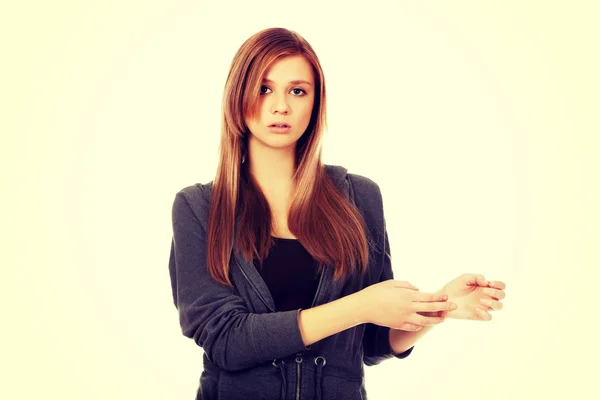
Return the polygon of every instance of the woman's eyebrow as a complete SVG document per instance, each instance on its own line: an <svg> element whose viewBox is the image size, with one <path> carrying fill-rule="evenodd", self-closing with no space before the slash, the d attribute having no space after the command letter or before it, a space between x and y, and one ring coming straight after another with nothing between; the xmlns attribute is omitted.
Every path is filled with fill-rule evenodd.
<svg viewBox="0 0 600 400"><path fill-rule="evenodd" d="M304 84L311 85L311 83L307 81L303 80L293 80L288 83L293 84ZM265 78L263 81L265 83L273 83L273 81Z"/></svg>

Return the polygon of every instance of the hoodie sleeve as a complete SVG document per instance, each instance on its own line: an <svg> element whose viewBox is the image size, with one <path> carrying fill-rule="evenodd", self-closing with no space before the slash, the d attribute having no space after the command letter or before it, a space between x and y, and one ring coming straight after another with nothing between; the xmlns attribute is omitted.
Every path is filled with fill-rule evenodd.
<svg viewBox="0 0 600 400"><path fill-rule="evenodd" d="M368 366L376 365L387 359L394 357L399 359L403 359L410 355L413 350L414 346L399 354L394 353L390 345L389 338L390 328L370 323L366 323L363 339L363 362ZM379 279L376 283L391 279L393 279L393 272L391 262L391 253L383 210L383 203L380 188L373 182L372 184L377 195L375 207L380 210L379 221L380 228L376 230L383 239L383 245L380 250L382 258L382 271ZM375 241L379 243L380 239ZM368 198L373 199L373 197Z"/></svg>
<svg viewBox="0 0 600 400"><path fill-rule="evenodd" d="M209 273L206 263L206 231L183 194L180 192L176 194L172 210L173 234L169 264L173 301L179 313L180 325L184 336L191 338L203 349L209 359L225 370L234 371L247 368L306 349L299 328L298 316L300 309L281 312L258 314L249 312L243 298L236 294L233 288L218 284Z"/></svg>

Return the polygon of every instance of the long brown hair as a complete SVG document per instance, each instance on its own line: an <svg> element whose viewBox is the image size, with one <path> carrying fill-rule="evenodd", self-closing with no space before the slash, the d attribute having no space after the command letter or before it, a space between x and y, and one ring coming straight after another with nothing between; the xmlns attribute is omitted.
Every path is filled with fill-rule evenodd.
<svg viewBox="0 0 600 400"><path fill-rule="evenodd" d="M356 269L355 263L358 259L361 273L366 271L369 251L364 220L358 209L345 198L328 176L321 158L321 145L322 133L326 126L326 96L324 75L318 58L310 44L296 32L281 28L270 28L258 32L245 41L234 56L225 85L222 105L223 113L220 148L220 158L215 180L212 187L209 214L207 245L207 263L210 274L220 284L232 286L229 276L229 263L235 237L242 255L248 260L257 259L262 263L273 243L271 212L268 202L248 170L248 162L241 163L247 152L249 130L243 116L253 116L257 109L263 73L276 61L289 55L303 55L311 65L315 79L315 96L313 109L308 127L296 144L296 159L293 190L288 220L288 228L306 249L317 260L319 270L326 264L331 264L335 269L334 280L340 279ZM236 219L239 227L236 232Z"/></svg>

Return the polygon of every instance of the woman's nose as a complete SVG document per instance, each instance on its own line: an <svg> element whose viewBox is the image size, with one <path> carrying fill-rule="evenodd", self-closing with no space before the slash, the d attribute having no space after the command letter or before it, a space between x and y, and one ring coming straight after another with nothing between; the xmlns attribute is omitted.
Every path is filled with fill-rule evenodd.
<svg viewBox="0 0 600 400"><path fill-rule="evenodd" d="M272 112L287 113L289 110L288 105L285 99L285 96L273 96L274 100L274 104L272 106Z"/></svg>

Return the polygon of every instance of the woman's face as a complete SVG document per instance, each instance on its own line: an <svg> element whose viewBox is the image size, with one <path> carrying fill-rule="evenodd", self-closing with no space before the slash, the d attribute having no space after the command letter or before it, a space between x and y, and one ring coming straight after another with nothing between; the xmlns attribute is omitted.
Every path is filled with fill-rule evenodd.
<svg viewBox="0 0 600 400"><path fill-rule="evenodd" d="M277 61L265 72L260 92L260 98L257 106L258 110L255 119L246 119L246 123L250 130L249 147L262 146L279 149L288 148L294 148L297 141L304 133L309 124L314 102L315 85L311 65L303 56L298 55L284 57ZM280 132L270 129L271 125L278 122L287 124L290 128L287 132Z"/></svg>

